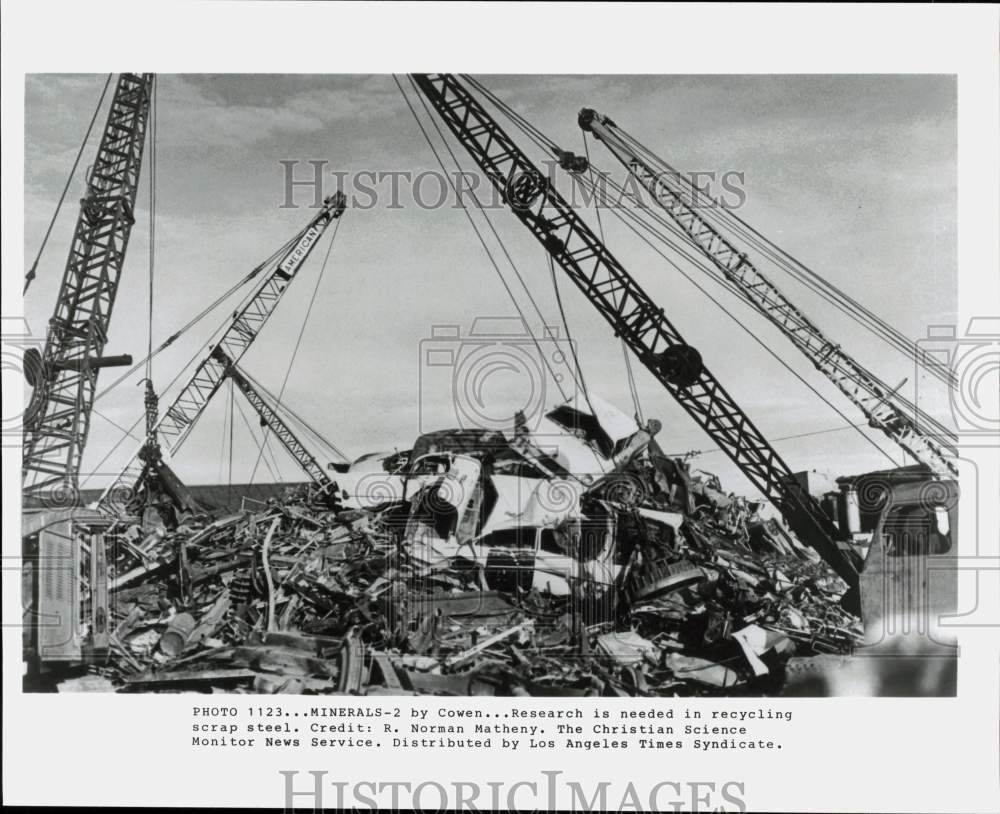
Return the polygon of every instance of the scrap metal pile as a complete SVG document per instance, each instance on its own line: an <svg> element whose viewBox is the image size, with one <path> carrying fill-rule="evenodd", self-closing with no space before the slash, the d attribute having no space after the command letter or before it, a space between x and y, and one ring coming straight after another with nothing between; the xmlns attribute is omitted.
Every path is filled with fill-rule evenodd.
<svg viewBox="0 0 1000 814"><path fill-rule="evenodd" d="M219 517L188 514L174 529L134 522L113 551L111 648L109 658L87 679L121 691L494 695L618 695L777 694L789 656L848 652L861 635L859 622L838 606L845 585L777 521L760 519L757 504L723 492L717 479L662 454L654 439L657 421L641 427L602 402L597 409L557 408L530 431L519 419L510 440L500 433L453 431L422 436L408 456L367 456L367 466L345 476L335 501L300 489L257 510Z"/></svg>

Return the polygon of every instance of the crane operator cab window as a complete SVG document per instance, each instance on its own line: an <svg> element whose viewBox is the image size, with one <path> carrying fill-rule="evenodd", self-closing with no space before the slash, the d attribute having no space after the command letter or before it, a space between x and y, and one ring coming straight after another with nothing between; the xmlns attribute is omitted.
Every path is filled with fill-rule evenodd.
<svg viewBox="0 0 1000 814"><path fill-rule="evenodd" d="M909 504L890 508L883 525L883 532L887 554L891 556L916 555L933 555L948 553L953 545L951 521L947 507L943 505Z"/></svg>

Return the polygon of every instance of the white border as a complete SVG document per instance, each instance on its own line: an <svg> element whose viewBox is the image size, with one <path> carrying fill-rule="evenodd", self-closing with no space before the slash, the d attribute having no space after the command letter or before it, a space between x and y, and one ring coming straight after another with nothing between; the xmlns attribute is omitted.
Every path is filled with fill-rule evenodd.
<svg viewBox="0 0 1000 814"><path fill-rule="evenodd" d="M164 72L378 72L424 70L535 73L946 73L959 75L959 253L961 318L1000 312L998 238L998 11L996 6L823 5L475 4L40 2L6 2L2 8L2 251L4 314L15 313L23 277L23 101L25 73L136 70ZM618 773L660 779L748 778L747 799L753 809L990 811L998 809L998 664L995 627L965 634L958 700L892 701L870 699L796 702L793 709L809 725L796 728L783 753L716 757L632 755L612 760ZM467 753L420 753L386 764L357 754L329 754L301 760L269 754L202 756L180 747L189 697L20 697L19 631L4 628L4 799L8 803L278 805L281 801L276 768L325 769L349 776L514 778L540 769L537 753L513 753L503 763ZM4 450L4 556L17 554L19 502L16 451ZM543 768L563 768L584 779L607 771L612 761L605 753L583 753ZM979 464L982 495L996 497L996 462L991 453L968 452ZM980 500L980 543L996 546L996 501ZM16 571L4 571L4 621L18 617Z"/></svg>

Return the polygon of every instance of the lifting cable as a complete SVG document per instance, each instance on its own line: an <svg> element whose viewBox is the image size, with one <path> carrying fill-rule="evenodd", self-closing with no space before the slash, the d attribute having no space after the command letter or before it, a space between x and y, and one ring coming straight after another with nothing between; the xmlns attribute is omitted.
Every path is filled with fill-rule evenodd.
<svg viewBox="0 0 1000 814"><path fill-rule="evenodd" d="M443 160L424 126L398 78L392 75L417 125L454 192L461 208L509 297L538 352L539 356L552 378L564 401L569 399L540 344L510 286L503 274L483 235L466 206L461 192L448 172ZM519 280L535 310L544 325L545 321L535 300L501 238L485 212L481 203L474 194L470 194L470 198L483 217ZM427 107L419 90L414 89L416 94L457 168L461 171L461 165Z"/></svg>
<svg viewBox="0 0 1000 814"><path fill-rule="evenodd" d="M252 425L239 401L237 399L236 406L252 440L259 450L262 445L253 430ZM264 463L272 477L272 481L277 482L284 482L280 475L280 471L272 467L272 461L277 468L277 462L272 451L268 450L271 454L271 460L269 461L267 456L264 457ZM263 443L266 445L267 437L265 434Z"/></svg>
<svg viewBox="0 0 1000 814"><path fill-rule="evenodd" d="M832 402L796 371L776 352L753 331L740 320L738 316L728 309L689 274L682 267L623 218L616 208L608 209L615 216L655 252L701 292L787 370L841 417L850 426L843 429L854 427L862 437L873 446L895 466L897 462L879 445L856 425ZM580 178L574 174L574 179Z"/></svg>
<svg viewBox="0 0 1000 814"><path fill-rule="evenodd" d="M272 482L279 482L284 483L284 479L280 475L280 469L276 455L274 451L270 446L269 441L270 437L265 428L261 427L262 441L262 447L268 453L263 457L264 462L272 476ZM268 465L268 454L274 467L274 469Z"/></svg>
<svg viewBox="0 0 1000 814"><path fill-rule="evenodd" d="M486 97L519 129L540 148L551 154L557 155L561 152L557 143L550 139L539 129L533 125L524 117L504 102L475 78L467 74L458 75Z"/></svg>
<svg viewBox="0 0 1000 814"><path fill-rule="evenodd" d="M920 349L901 332L861 303L814 271L793 255L773 242L719 201L696 187L693 182L622 129L616 126L616 131L636 153L642 155L648 163L660 169L662 174L676 180L679 185L705 197L714 205L706 208L705 219L730 229L756 248L778 267L818 294L881 339L912 359L953 388L955 382L954 372L936 365L925 366L920 360Z"/></svg>
<svg viewBox="0 0 1000 814"><path fill-rule="evenodd" d="M234 407L235 385L230 377L229 384L229 412L230 416L229 425L229 445L228 474L227 507L232 503L232 488L233 482L232 478L234 450L234 432L235 418L233 409Z"/></svg>
<svg viewBox="0 0 1000 814"><path fill-rule="evenodd" d="M449 175L443 160L399 81L394 73L393 78L417 125L454 192L461 207L509 296L537 350L542 361L560 392L564 402L570 400L561 385L559 378L553 370L534 333L530 328L523 312L492 253L464 203L461 193ZM535 300L506 247L479 200L474 194L470 194L472 201L482 216L511 266L543 324L547 324ZM436 119L429 110L427 104L412 78L409 79L411 86L460 174L461 164L441 130ZM576 378L577 374L571 370L575 385L586 393L585 387ZM586 486L587 485L577 474L567 473L568 477Z"/></svg>
<svg viewBox="0 0 1000 814"><path fill-rule="evenodd" d="M474 202L505 256L540 321L543 327L549 323L542 313L538 304L523 276L506 247L505 243L494 226L488 214L476 197L471 195ZM447 150L459 174L462 173L461 165L439 125L436 118L432 115L424 98L414 86L415 90L426 114L432 122L439 138ZM560 378L550 367L536 339L535 343L559 391L563 401L568 401L569 397L560 385ZM576 387L583 388L582 381L574 372L572 376ZM526 329L531 333L524 315L518 307L519 313ZM447 173L443 165L439 160L443 172Z"/></svg>
<svg viewBox="0 0 1000 814"><path fill-rule="evenodd" d="M726 308L699 285L674 262L629 224L625 223L628 227L712 301L717 306L733 320L772 356L847 422L850 427L855 426L847 416L791 367L735 315ZM476 80L463 75L474 87L486 96L500 109L530 138L539 146L557 153L558 147L555 143L499 99ZM895 466L896 462L872 439L862 431L860 427L855 427L860 435L873 446ZM591 185L591 189L596 201L602 200L595 185ZM584 184L579 174L570 173L570 177L577 183ZM614 207L610 211L625 222Z"/></svg>
<svg viewBox="0 0 1000 814"><path fill-rule="evenodd" d="M331 451L345 463L351 463L351 459L331 441L308 423L286 403L281 405L278 411L284 414L283 419L287 422L292 423L291 418L296 423L306 436L310 438L315 442ZM273 395L269 394L273 400Z"/></svg>
<svg viewBox="0 0 1000 814"><path fill-rule="evenodd" d="M197 324L237 291L252 280L264 269L272 263L298 239L298 234L277 250L268 258L218 297L156 348L150 356L140 360L95 396L95 402L130 377L146 364L149 358L154 358L169 347L178 339ZM250 291L237 305L234 311L238 312L255 293ZM212 331L212 337L218 334L228 323ZM200 347L195 356L211 343L211 339ZM185 370L194 361L193 357L185 365ZM176 382L176 377L171 383Z"/></svg>
<svg viewBox="0 0 1000 814"><path fill-rule="evenodd" d="M281 412L295 419L313 438L317 439L325 446L336 453L344 462L350 463L351 459L336 446L311 425L288 404L276 405L277 398L270 390L244 369L240 367L240 372L253 386L256 390L269 398L275 412Z"/></svg>
<svg viewBox="0 0 1000 814"><path fill-rule="evenodd" d="M866 424L857 425L840 409L807 380L790 366L786 361L733 313L714 297L677 263L637 230L633 225L625 221L617 211L612 209L612 213L641 240L677 271L729 317L763 349L846 422L844 429L854 427L863 438L891 462L893 466L899 465L876 441L861 430Z"/></svg>
<svg viewBox="0 0 1000 814"><path fill-rule="evenodd" d="M223 480L226 443L226 439L228 432L229 411L226 408L223 412L223 426L220 438L221 439L217 481L221 484Z"/></svg>
<svg viewBox="0 0 1000 814"><path fill-rule="evenodd" d="M485 95L514 122L514 124L524 132L531 140L544 149L548 149L555 154L559 154L559 148L553 141L544 135L540 130L529 123L521 116L514 111L480 83L470 77L466 77L469 82ZM946 438L952 434L942 423L918 409L916 405L910 402L893 389L879 379L859 364L855 362L858 368L873 381L879 384L888 393L890 393L892 398L903 406L904 411L913 415L920 416L923 423L930 427L940 436ZM682 254L703 270L710 273L713 279L717 280L736 294L741 298L745 300L745 295L730 282L717 272L714 266L708 267L704 258L699 257L696 261L688 251L683 251L678 247L662 236L657 236L662 240L676 250L681 251ZM647 149L626 134L626 136L636 151L647 155L651 163L662 166L671 174L678 177L682 177L671 167L653 154ZM609 179L613 187L617 186L621 193L630 200L635 202L637 206L654 219L662 223L665 219L662 215L658 215L650 211L650 209L640 202L636 201L634 194L627 191L622 187L618 186L606 173L604 177ZM684 244L689 245L689 249L695 249L694 245L690 243L690 238L679 229L676 225L669 223L668 229L679 236ZM824 284L823 285L835 292L838 292L844 299L851 299L830 284L825 282L811 271L809 272ZM602 197L599 190L596 189L596 184L592 184L592 191L595 195L595 199L600 200ZM862 324L865 324L855 312L849 311L847 313ZM853 379L853 372L844 370L838 364L838 370ZM883 323L888 331L895 331L896 335L903 336L901 334L886 323ZM653 229L646 224L641 224L646 228L655 233L655 229ZM726 210L726 214L729 214L738 219L738 217ZM864 436L871 443L875 444L868 436ZM571 177L577 178L577 174L571 174ZM856 304L858 308L863 309L863 306ZM907 353L913 354L915 350L911 350ZM843 311L845 306L838 305ZM824 399L828 405L832 406L832 404ZM619 214L613 209L612 212L617 215ZM804 382L805 380L801 377L797 377ZM837 412L843 417L839 410ZM885 455L886 453L878 447ZM939 371L932 371L938 374ZM713 298L712 302L717 302ZM875 318L873 314L870 315ZM773 355L775 354L769 350Z"/></svg>
<svg viewBox="0 0 1000 814"><path fill-rule="evenodd" d="M92 408L91 412L104 420L123 433L124 433L125 437L130 437L137 441L141 442L142 439L133 434L132 430L124 427L106 415ZM132 429L135 429L135 424Z"/></svg>
<svg viewBox="0 0 1000 814"><path fill-rule="evenodd" d="M640 425L646 425L640 401L628 346L623 336L620 342L625 364L628 388L630 392L637 421ZM591 185L595 186L594 175L594 170L590 160L590 154L586 131L581 130L581 132ZM594 209L602 244L606 245L606 240L600 206L596 203L596 196Z"/></svg>
<svg viewBox="0 0 1000 814"><path fill-rule="evenodd" d="M150 92L149 163L149 259L148 302L148 347L146 362L145 378L152 382L152 375L154 302L156 199L157 153L156 154L157 140L156 78L154 74Z"/></svg>
<svg viewBox="0 0 1000 814"><path fill-rule="evenodd" d="M35 258L25 277L23 292L25 295L36 274L38 264L65 199L88 141L109 87L113 74L109 73L106 79L99 99L70 171L68 178L57 203L56 207L42 240Z"/></svg>
<svg viewBox="0 0 1000 814"><path fill-rule="evenodd" d="M270 265L301 236L297 234L277 250L266 260L218 298L198 315L160 345L153 355L158 354L235 292ZM203 352L214 344L230 324L228 320L213 331L166 386L162 393L167 392L191 366L200 360ZM125 440L138 426L144 420L145 412L135 420L128 431L123 433L80 485L80 489L88 482L93 474L99 471ZM146 360L141 360L96 396L95 401L104 395L142 367ZM256 293L251 291L238 303L235 311L238 312ZM173 448L174 453L186 436L186 433Z"/></svg>
<svg viewBox="0 0 1000 814"><path fill-rule="evenodd" d="M745 293L723 274L705 257L691 240L689 235L664 215L655 209L649 207L623 186L605 173L601 173L603 178L613 191L618 192L618 203L625 199L634 205L634 209L608 206L602 190L592 181L589 190L593 196L621 220L627 217L650 234L654 238L687 260L721 286L740 299L746 301ZM652 220L676 238L676 242L649 223L646 219ZM853 371L844 369L838 362L837 369L844 377L853 378Z"/></svg>
<svg viewBox="0 0 1000 814"><path fill-rule="evenodd" d="M844 431L852 428L847 426L818 430L810 431L767 439L769 444L790 440ZM686 453L671 453L666 456L672 458L688 456L693 456L724 451L719 447L711 447L705 449L697 450L693 450ZM861 427L866 426L865 424L853 424L854 427Z"/></svg>
<svg viewBox="0 0 1000 814"><path fill-rule="evenodd" d="M628 200L636 209L620 209L616 207L607 207L624 223L623 215L628 217L662 243L678 253L739 299L746 301L746 294L724 275L702 255L696 251L696 247L679 227L660 213L649 207L609 176L604 175L606 181L613 190L619 193L619 201ZM918 418L920 422L944 439L954 434L938 420L927 414L868 370L855 360L855 367L864 372L869 379L879 385L888 393L892 393L893 400L902 405L903 411ZM643 216L657 222L681 242L676 243L645 220ZM837 361L835 369L845 377L855 381L855 371L846 369ZM591 192L597 200L604 200L602 192L592 184Z"/></svg>
<svg viewBox="0 0 1000 814"><path fill-rule="evenodd" d="M239 399L236 399L236 406L239 411L250 436L259 452L263 448L265 452L263 458L263 462L271 475L273 483L281 480L277 459L274 452L269 445L266 430L258 420L258 427L261 434L262 440L258 441L256 433L251 422L244 411Z"/></svg>
<svg viewBox="0 0 1000 814"><path fill-rule="evenodd" d="M624 193L624 197L634 204L643 214L659 223L676 236L680 243L676 243L653 227L635 210L622 210L626 216L651 234L654 238L675 251L740 300L746 302L746 294L724 275L702 255L697 252L687 235L669 221L664 222L663 216L645 206L612 180L610 185ZM949 431L935 419L919 411L915 405L909 403L902 395L895 393L894 398L904 406L906 412L915 415L920 415L922 421L944 437ZM834 362L835 368L841 375L853 381L856 380L856 370L861 370L872 381L880 385L887 393L892 392L892 388L854 360L855 369L848 369L839 361ZM621 220L621 213L615 213Z"/></svg>
<svg viewBox="0 0 1000 814"><path fill-rule="evenodd" d="M546 256L548 263L552 283L558 309L563 327L573 360L575 372L575 377L578 381L586 402L595 421L599 422L598 415L592 404L582 369L564 310L553 259L551 255L546 251Z"/></svg>
<svg viewBox="0 0 1000 814"><path fill-rule="evenodd" d="M309 320L314 306L320 285L324 277L332 251L342 220L337 218L320 271L313 289L305 315L302 321L297 339L287 366L285 372L281 387L276 397L276 405L280 407L283 396ZM252 484L261 459L262 449L256 458L249 481Z"/></svg>
<svg viewBox="0 0 1000 814"><path fill-rule="evenodd" d="M224 325L210 335L183 367L177 373L166 386L164 392L168 391L195 362L199 360L200 354L213 344L214 340L225 329ZM121 435L97 465L92 473L86 477L81 484L81 489L89 480L91 475L98 472L124 441L126 437L136 437L132 433L145 418L145 411L133 423L128 431ZM172 451L176 451L180 443L176 443ZM185 440L186 436L180 440Z"/></svg>

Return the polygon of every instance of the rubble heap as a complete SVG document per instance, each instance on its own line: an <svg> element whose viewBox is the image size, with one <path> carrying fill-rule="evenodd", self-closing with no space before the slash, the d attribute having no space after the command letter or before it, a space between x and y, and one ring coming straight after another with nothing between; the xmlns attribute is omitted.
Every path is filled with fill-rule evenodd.
<svg viewBox="0 0 1000 814"><path fill-rule="evenodd" d="M664 455L653 438L659 426L625 427L599 438L608 417L568 434L553 448L516 425L513 440L458 431L422 437L401 469L397 456L375 490L347 477L334 503L300 491L236 515L188 514L172 529L129 526L113 556L111 655L80 684L122 691L488 695L634 696L780 693L789 656L848 652L861 636L860 624L837 604L846 586L776 520L761 520L758 504L724 492L717 479ZM596 476L579 476L571 457L584 450L603 458Z"/></svg>

